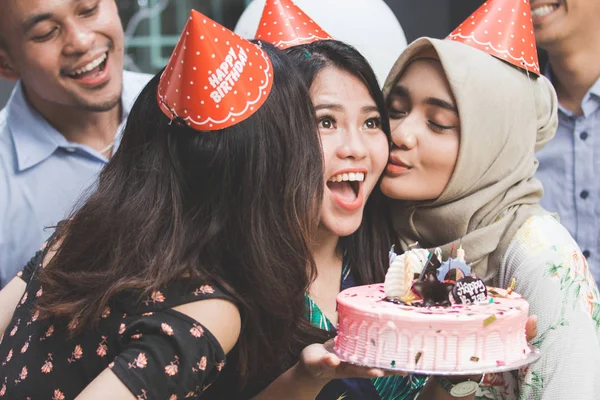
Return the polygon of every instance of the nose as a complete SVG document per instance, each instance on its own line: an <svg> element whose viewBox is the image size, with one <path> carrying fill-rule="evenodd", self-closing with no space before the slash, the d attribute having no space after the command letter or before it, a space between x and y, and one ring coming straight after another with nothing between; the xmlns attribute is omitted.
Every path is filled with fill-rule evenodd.
<svg viewBox="0 0 600 400"><path fill-rule="evenodd" d="M359 128L347 128L340 136L339 144L336 150L336 155L342 159L350 158L359 160L365 158L368 153L364 140L367 139L364 133L363 134Z"/></svg>
<svg viewBox="0 0 600 400"><path fill-rule="evenodd" d="M410 115L398 121L392 121L392 132L391 137L393 145L404 150L409 150L414 148L417 143L417 132L419 128L415 117L411 118Z"/></svg>
<svg viewBox="0 0 600 400"><path fill-rule="evenodd" d="M93 47L95 34L95 33L81 22L73 22L66 26L65 39L65 43L63 51L66 55L75 55L87 53Z"/></svg>

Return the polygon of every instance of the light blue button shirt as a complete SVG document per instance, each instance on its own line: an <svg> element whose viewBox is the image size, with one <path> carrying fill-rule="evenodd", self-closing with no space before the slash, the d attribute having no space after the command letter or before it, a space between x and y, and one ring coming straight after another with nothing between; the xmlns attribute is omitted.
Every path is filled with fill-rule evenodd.
<svg viewBox="0 0 600 400"><path fill-rule="evenodd" d="M20 82L15 87L5 108L0 111L0 287L7 284L42 245L52 232L48 227L54 226L71 212L81 196L93 186L100 170L108 161L105 157L90 147L70 142L47 122L25 99ZM120 141L120 132L136 97L152 76L124 71L122 100L123 110L123 120L117 134L117 146Z"/></svg>
<svg viewBox="0 0 600 400"><path fill-rule="evenodd" d="M591 271L597 283L600 284L600 77L584 97L582 102L583 116L578 116L559 105L559 126L555 137L541 150L536 154L540 164L537 175L544 185L544 195L541 203L549 211L558 213L561 221L575 239L586 257ZM550 80L550 69L545 74Z"/></svg>

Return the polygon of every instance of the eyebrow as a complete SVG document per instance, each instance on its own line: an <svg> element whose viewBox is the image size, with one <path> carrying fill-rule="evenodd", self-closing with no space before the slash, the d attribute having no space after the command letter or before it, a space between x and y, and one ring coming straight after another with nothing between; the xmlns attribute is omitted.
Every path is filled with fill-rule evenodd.
<svg viewBox="0 0 600 400"><path fill-rule="evenodd" d="M324 109L328 109L336 111L342 111L343 109L343 107L341 105L337 104L320 104L316 106L315 107L315 111L318 111Z"/></svg>
<svg viewBox="0 0 600 400"><path fill-rule="evenodd" d="M361 111L364 113L375 112L379 112L379 111L378 107L373 105L374 106L369 105L371 106L365 106L361 108Z"/></svg>
<svg viewBox="0 0 600 400"><path fill-rule="evenodd" d="M427 97L424 101L424 103L430 105L446 109L452 112L458 116L459 115L458 110L455 106L448 101L433 97ZM398 85L392 89L391 95L408 98L410 98L410 91L405 86Z"/></svg>
<svg viewBox="0 0 600 400"><path fill-rule="evenodd" d="M316 106L315 107L315 111L318 111L326 109L341 112L345 109L344 108L343 106L339 104L320 104ZM379 110L377 106L373 106L369 105L370 106L365 106L361 108L361 112L365 113L372 112L379 112Z"/></svg>
<svg viewBox="0 0 600 400"><path fill-rule="evenodd" d="M47 13L42 13L34 15L26 19L24 23L23 24L24 32L27 32L37 24L44 21L54 18L54 14L49 12L45 12ZM71 0L71 3L76 3L80 2L80 0Z"/></svg>
<svg viewBox="0 0 600 400"><path fill-rule="evenodd" d="M403 86L399 85L397 85L392 89L391 94L392 95L394 95L404 97L409 97L409 93L408 89Z"/></svg>
<svg viewBox="0 0 600 400"><path fill-rule="evenodd" d="M446 109L452 112L458 116L458 111L456 107L450 103L444 100L437 98L431 97L429 97L425 99L425 103L430 105L435 106Z"/></svg>

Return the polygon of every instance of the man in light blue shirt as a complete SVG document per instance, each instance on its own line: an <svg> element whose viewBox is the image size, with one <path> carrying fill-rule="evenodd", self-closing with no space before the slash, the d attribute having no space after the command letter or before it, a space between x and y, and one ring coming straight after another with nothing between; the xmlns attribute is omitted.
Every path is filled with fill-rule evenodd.
<svg viewBox="0 0 600 400"><path fill-rule="evenodd" d="M600 2L594 0L550 3L540 0L531 0L531 6L537 44L548 52L549 64L545 74L553 83L559 99L559 125L556 136L537 154L540 164L537 176L543 182L545 193L541 203L547 210L558 213L563 224L573 236L581 248L596 282L600 284L600 180L598 176L600 172Z"/></svg>
<svg viewBox="0 0 600 400"><path fill-rule="evenodd" d="M55 225L72 211L81 195L93 185L98 174L118 146L121 128L135 98L149 79L148 75L123 72L124 35L114 0L83 2L68 0L41 2L34 0L4 0L0 23L0 76L17 82L7 105L0 113L0 287L6 285L40 247L53 230L43 229Z"/></svg>

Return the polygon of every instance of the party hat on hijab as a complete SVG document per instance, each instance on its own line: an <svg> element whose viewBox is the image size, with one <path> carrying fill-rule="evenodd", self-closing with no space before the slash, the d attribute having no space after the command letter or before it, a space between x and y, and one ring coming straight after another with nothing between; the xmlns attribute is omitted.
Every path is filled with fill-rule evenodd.
<svg viewBox="0 0 600 400"><path fill-rule="evenodd" d="M540 73L529 0L488 0L449 35L446 39L461 42L490 54L498 58L537 75Z"/></svg>
<svg viewBox="0 0 600 400"><path fill-rule="evenodd" d="M269 96L273 82L273 68L270 60L262 49L196 11L192 10L188 21L159 82L157 97L160 109L170 119L183 121L193 129L209 131L223 129L245 120L257 111Z"/></svg>
<svg viewBox="0 0 600 400"><path fill-rule="evenodd" d="M311 19L297 6L290 0L267 0L263 12L255 37L273 44L280 49L285 49L294 46L311 43L320 40L327 40L333 38Z"/></svg>

